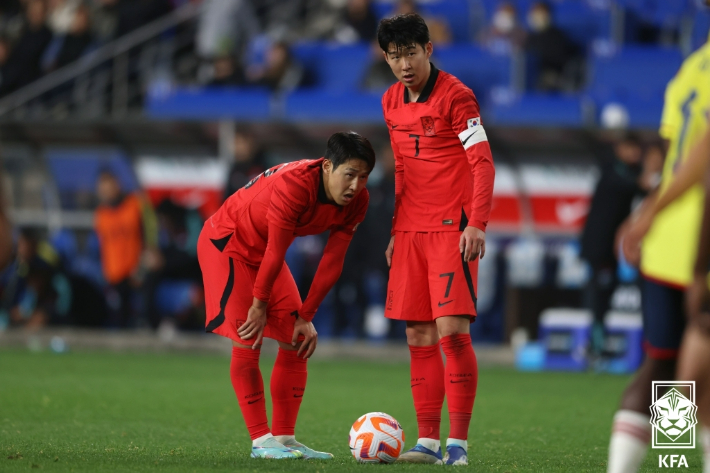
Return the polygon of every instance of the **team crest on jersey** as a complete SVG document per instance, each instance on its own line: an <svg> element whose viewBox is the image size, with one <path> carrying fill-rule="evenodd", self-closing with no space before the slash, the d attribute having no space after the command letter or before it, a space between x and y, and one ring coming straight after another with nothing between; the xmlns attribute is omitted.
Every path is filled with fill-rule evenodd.
<svg viewBox="0 0 710 473"><path fill-rule="evenodd" d="M434 123L434 119L432 117L426 116L421 118L422 125L425 133L425 136L434 136L436 135Z"/></svg>
<svg viewBox="0 0 710 473"><path fill-rule="evenodd" d="M477 118L472 118L467 120L467 127L469 128L473 128L481 125L481 118L479 117L475 117Z"/></svg>

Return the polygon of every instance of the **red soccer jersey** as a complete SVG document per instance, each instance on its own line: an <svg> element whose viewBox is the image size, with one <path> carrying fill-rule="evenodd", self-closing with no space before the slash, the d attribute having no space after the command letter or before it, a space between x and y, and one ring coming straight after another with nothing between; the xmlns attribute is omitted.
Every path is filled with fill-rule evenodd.
<svg viewBox="0 0 710 473"><path fill-rule="evenodd" d="M340 273L345 252L358 224L363 221L369 202L368 190L363 189L351 203L342 207L328 201L326 195L321 173L323 158L315 160L305 160L288 163L273 167L255 178L229 198L205 225L213 242L222 246L221 252L246 264L260 267L254 286L253 296L268 302L273 284L283 265L283 257L289 245L296 236L314 235L330 230L329 239L308 296L302 307L301 315L307 320L311 318Z"/></svg>
<svg viewBox="0 0 710 473"><path fill-rule="evenodd" d="M330 230L346 238L352 237L355 226L364 219L369 199L366 188L348 205L343 207L327 202L321 176L323 158L315 160L303 160L282 164L265 171L227 199L220 209L209 220L215 236L233 234L222 252L247 264L258 266L262 261L268 243L268 224L273 223L284 230L293 230L293 237L318 234Z"/></svg>
<svg viewBox="0 0 710 473"><path fill-rule="evenodd" d="M392 231L413 231L420 232L461 231L467 224L485 231L490 213L495 172L489 145L481 121L478 103L472 91L452 75L436 69L432 63L430 76L416 103L410 102L407 89L400 81L390 87L383 96L382 103L385 120L388 127L396 163L395 180L395 213Z"/></svg>

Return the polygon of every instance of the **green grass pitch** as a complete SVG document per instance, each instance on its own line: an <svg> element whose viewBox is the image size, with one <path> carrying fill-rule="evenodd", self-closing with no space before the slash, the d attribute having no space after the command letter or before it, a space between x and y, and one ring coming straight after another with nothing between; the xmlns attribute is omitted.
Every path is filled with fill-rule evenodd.
<svg viewBox="0 0 710 473"><path fill-rule="evenodd" d="M373 471L441 471L441 466L405 465L358 465L350 455L347 442L349 428L359 415L371 411L385 411L401 422L410 448L416 439L416 422L410 394L407 364L315 360L309 364L309 383L297 427L297 438L315 448L335 453L334 461L266 461L249 459L250 442L229 381L229 358L209 355L76 353L60 355L19 351L0 351L0 472L28 471L127 472L143 471L308 472ZM593 374L520 373L510 369L483 369L480 373L479 387L469 438L471 465L463 470L482 472L605 472L610 421L628 378ZM690 468L683 471L701 471L700 452L696 451L663 451L686 454ZM658 450L648 455L643 471L658 471ZM264 358L261 362L267 385L273 359ZM441 427L444 437L449 430L446 419Z"/></svg>

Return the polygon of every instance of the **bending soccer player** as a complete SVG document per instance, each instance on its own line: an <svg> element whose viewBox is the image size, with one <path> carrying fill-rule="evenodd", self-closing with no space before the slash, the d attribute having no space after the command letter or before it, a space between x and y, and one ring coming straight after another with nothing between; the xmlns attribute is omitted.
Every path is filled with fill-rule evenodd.
<svg viewBox="0 0 710 473"><path fill-rule="evenodd" d="M668 150L664 165L659 193L648 198L640 219L634 222L622 233L624 252L628 259L633 260L639 257L638 241L642 239L640 247L640 271L642 275L642 306L646 357L635 377L623 394L620 407L614 417L609 450L608 473L632 473L638 470L645 456L652 433L649 410L652 400L652 381L675 380L681 344L686 328L684 292L693 281L703 205L703 188L695 183L702 179L707 159L700 150L709 143L705 134L708 129L707 107L710 102L710 69L705 66L710 59L710 42L686 58L679 71L667 86L660 130L660 136L668 141ZM693 330L686 333L682 348L685 352L689 333L697 333Z"/></svg>
<svg viewBox="0 0 710 473"><path fill-rule="evenodd" d="M478 258L485 254L485 232L490 212L495 172L489 144L482 124L477 101L472 91L453 76L436 68L430 61L433 49L426 23L417 13L381 20L378 31L378 42L398 82L384 93L382 104L395 158L395 212L390 243L386 251L390 272L385 314L388 318L406 321L406 332L411 358L411 385L420 436L415 447L401 455L398 462L467 465L467 437L477 386L477 364L469 332L471 323L475 320ZM447 399L451 428L443 460L440 443L440 421L444 395ZM446 356L446 367L441 354L442 349Z"/></svg>
<svg viewBox="0 0 710 473"><path fill-rule="evenodd" d="M230 338L233 342L231 369L231 380L252 441L252 458L332 458L332 454L315 451L296 441L294 434L296 421L307 379L307 360L316 349L317 334L311 321L319 306L340 275L346 251L358 224L363 221L370 200L365 185L375 162L375 153L368 140L353 132L341 132L330 136L324 158L286 163L267 170L231 196L205 224L198 243L198 257L203 274L207 313L205 330ZM303 304L294 280L284 260L286 251L296 236L319 234L327 230L331 232L308 295ZM262 336L278 340L279 348L271 379L271 395L273 404L272 429L268 427L259 359Z"/></svg>

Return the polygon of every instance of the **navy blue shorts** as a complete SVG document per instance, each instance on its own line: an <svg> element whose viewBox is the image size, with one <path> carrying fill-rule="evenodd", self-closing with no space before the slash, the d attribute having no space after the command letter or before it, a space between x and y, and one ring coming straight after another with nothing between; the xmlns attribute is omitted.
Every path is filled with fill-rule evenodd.
<svg viewBox="0 0 710 473"><path fill-rule="evenodd" d="M644 348L648 356L655 359L673 359L677 358L686 322L684 306L684 291L644 278L642 278L642 306L644 335L645 339Z"/></svg>

